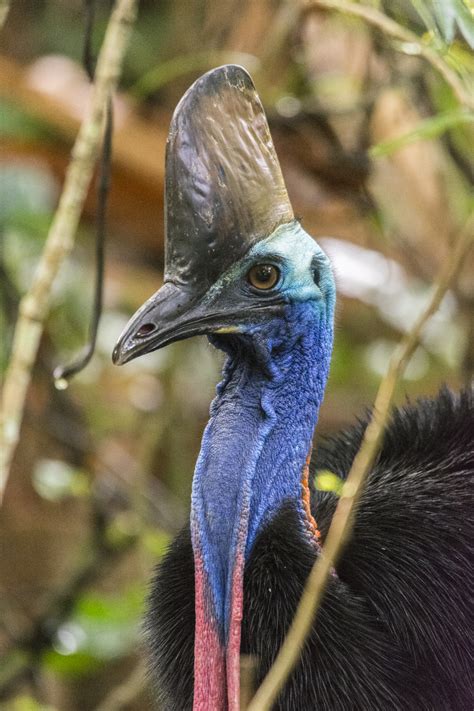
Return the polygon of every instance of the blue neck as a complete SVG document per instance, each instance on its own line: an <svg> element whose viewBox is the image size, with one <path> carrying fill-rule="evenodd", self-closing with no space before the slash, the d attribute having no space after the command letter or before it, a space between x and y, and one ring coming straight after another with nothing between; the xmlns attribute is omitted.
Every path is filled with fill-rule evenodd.
<svg viewBox="0 0 474 711"><path fill-rule="evenodd" d="M307 302L287 306L285 316L268 324L265 334L260 333L222 338L215 343L228 354L223 377L211 408L211 417L204 434L193 482L191 521L194 552L201 557L210 592L212 608L222 642L227 642L232 579L234 565L239 549L247 560L258 533L286 501L295 501L301 514L302 532L307 531L301 481L327 379L332 347L332 314Z"/></svg>

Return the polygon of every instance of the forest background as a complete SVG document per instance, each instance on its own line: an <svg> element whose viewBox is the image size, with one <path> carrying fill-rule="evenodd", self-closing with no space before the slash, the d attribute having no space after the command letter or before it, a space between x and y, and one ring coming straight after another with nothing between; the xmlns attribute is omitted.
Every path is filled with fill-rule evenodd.
<svg viewBox="0 0 474 711"><path fill-rule="evenodd" d="M232 61L248 68L264 103L295 214L333 259L338 287L337 332L330 379L318 429L318 438L347 425L371 403L397 340L410 329L432 291L433 280L452 253L453 244L472 214L474 31L472 5L464 0L375 2L248 0L140 1L114 104L114 133L103 314L94 359L64 390L55 389L52 372L58 364L69 363L86 342L91 316L95 274L94 248L97 201L95 180L89 189L74 248L58 274L25 405L22 427L0 513L0 705L12 711L142 709L150 707L141 653L144 598L154 566L187 517L192 471L222 361L203 338L179 343L118 369L111 364L111 348L132 312L160 286L162 280L164 147L171 114L179 98L197 76L215 66ZM92 46L98 52L113 3L72 0L17 0L11 3L0 38L0 192L1 378L7 372L19 302L31 284L58 201L75 137L90 99L91 87L82 62L88 5L95 4ZM443 382L456 389L471 380L474 366L474 262L470 254L430 323L396 391L396 402L436 392Z"/></svg>

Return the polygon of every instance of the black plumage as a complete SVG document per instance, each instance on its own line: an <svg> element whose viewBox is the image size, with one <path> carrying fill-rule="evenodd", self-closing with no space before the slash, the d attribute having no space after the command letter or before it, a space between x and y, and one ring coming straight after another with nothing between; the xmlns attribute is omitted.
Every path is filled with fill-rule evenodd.
<svg viewBox="0 0 474 711"><path fill-rule="evenodd" d="M258 684L273 662L294 614L308 573L321 550L307 510L306 461L325 388L332 348L335 287L329 259L294 218L263 110L250 77L241 67L227 65L210 71L192 85L175 110L167 149L165 283L130 320L113 351L118 365L184 338L205 334L229 355L203 439L193 481L191 523L174 542L159 569L150 598L147 628L151 652L151 673L164 710L181 711L194 711L237 711L239 703L239 651L255 657ZM474 408L472 391L457 396L444 389L439 396L395 411L356 513L353 532L338 562L299 662L275 704L280 711L344 711L357 710L466 711L474 708L472 681L472 490L474 467ZM345 479L367 426L365 421L318 446L310 470L328 469ZM324 541L337 503L335 494L312 490L311 507Z"/></svg>
<svg viewBox="0 0 474 711"><path fill-rule="evenodd" d="M443 388L438 397L395 410L385 434L382 450L370 475L356 515L353 533L336 567L336 574L330 581L301 660L281 694L276 708L282 711L313 709L320 711L359 710L468 711L474 707L473 677L472 608L474 429L473 391L455 395ZM300 532L294 505L289 501L259 535L245 569L241 652L255 655L260 681L274 659L290 623L316 552ZM185 711L192 708L194 624L194 562L188 526L172 544L157 573L150 596L147 620L151 676L166 711ZM313 475L317 469L329 469L344 478L359 447L366 420L318 445L310 467ZM312 490L312 510L322 534L323 545L337 501L334 494Z"/></svg>

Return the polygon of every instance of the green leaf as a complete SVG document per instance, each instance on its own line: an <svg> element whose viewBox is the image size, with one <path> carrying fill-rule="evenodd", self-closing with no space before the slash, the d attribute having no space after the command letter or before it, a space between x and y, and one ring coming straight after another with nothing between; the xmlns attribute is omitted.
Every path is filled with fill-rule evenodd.
<svg viewBox="0 0 474 711"><path fill-rule="evenodd" d="M7 707L12 711L55 711L54 707L48 704L47 705L39 702L31 696L27 695L20 695L8 703L12 704Z"/></svg>
<svg viewBox="0 0 474 711"><path fill-rule="evenodd" d="M321 470L316 473L315 483L316 488L321 491L330 491L339 496L341 495L344 483L342 479L333 472L329 470Z"/></svg>
<svg viewBox="0 0 474 711"><path fill-rule="evenodd" d="M2 99L0 103L1 131L3 138L18 138L22 140L43 141L53 141L55 138L54 130L49 127L47 123L24 111L14 104Z"/></svg>
<svg viewBox="0 0 474 711"><path fill-rule="evenodd" d="M161 557L165 552L170 542L170 535L164 531L151 528L147 528L143 533L141 539L142 546L155 557Z"/></svg>
<svg viewBox="0 0 474 711"><path fill-rule="evenodd" d="M1 182L0 220L2 224L18 227L37 227L34 220L38 218L43 221L45 217L49 215L53 209L56 198L57 186L55 179L49 171L40 165L23 164L12 161L2 165Z"/></svg>
<svg viewBox="0 0 474 711"><path fill-rule="evenodd" d="M44 664L54 672L67 676L78 676L86 674L109 661L126 655L135 649L138 642L144 603L144 590L142 586L136 585L118 595L113 596L104 596L97 593L89 593L80 598L70 619L59 627L53 642L53 649L48 650L43 656Z"/></svg>
<svg viewBox="0 0 474 711"><path fill-rule="evenodd" d="M84 472L77 470L67 463L61 460L43 459L37 463L33 473L32 480L33 485L37 493L43 498L50 501L57 502L69 497L75 497L87 495L90 490L90 485L88 476Z"/></svg>
<svg viewBox="0 0 474 711"><path fill-rule="evenodd" d="M116 515L112 521L108 526L106 532L106 539L109 545L118 549L129 545L138 538L141 532L141 521L138 515L133 511L123 511Z"/></svg>
<svg viewBox="0 0 474 711"><path fill-rule="evenodd" d="M141 586L133 586L133 587L117 596L105 596L95 593L91 593L83 596L78 602L76 606L76 613L81 619L96 620L113 624L121 624L139 620L143 612L143 606L144 592Z"/></svg>
<svg viewBox="0 0 474 711"><path fill-rule="evenodd" d="M436 17L432 14L431 10L435 11L434 3L429 4L423 0L411 0L411 3L427 28L439 41L442 37L440 30L436 21ZM454 23L450 26L449 16L447 12L444 18L448 31L451 31L454 37ZM451 0L448 0L447 6L449 5Z"/></svg>
<svg viewBox="0 0 474 711"><path fill-rule="evenodd" d="M471 48L474 48L474 19L472 3L469 4L463 0L435 0L432 2L426 2L426 0L411 0L411 3L427 28L433 35L439 39L443 39L448 44L453 42L457 28Z"/></svg>
<svg viewBox="0 0 474 711"><path fill-rule="evenodd" d="M470 7L462 0L451 0L455 6L456 20L459 29L464 38L471 48L474 48L474 8L471 2Z"/></svg>
<svg viewBox="0 0 474 711"><path fill-rule="evenodd" d="M474 123L474 114L461 109L454 110L441 113L435 116L422 120L413 130L395 138L383 141L370 148L368 152L371 158L377 158L391 155L402 148L406 146L421 140L430 140L438 137L448 130L462 124Z"/></svg>
<svg viewBox="0 0 474 711"><path fill-rule="evenodd" d="M79 677L96 670L105 663L90 654L85 652L79 652L69 655L62 654L53 649L45 652L42 657L42 661L46 668L54 673L69 677Z"/></svg>
<svg viewBox="0 0 474 711"><path fill-rule="evenodd" d="M435 19L439 29L444 39L447 43L451 43L453 41L455 33L455 23L456 15L454 7L454 0L433 0L432 7Z"/></svg>

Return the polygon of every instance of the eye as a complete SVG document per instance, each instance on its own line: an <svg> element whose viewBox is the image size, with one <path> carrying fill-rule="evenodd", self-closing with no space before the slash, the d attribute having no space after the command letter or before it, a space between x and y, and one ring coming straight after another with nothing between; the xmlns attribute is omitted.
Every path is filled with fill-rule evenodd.
<svg viewBox="0 0 474 711"><path fill-rule="evenodd" d="M252 286L260 290L268 290L275 286L278 281L280 276L280 272L278 268L269 264L259 264L252 267L247 274L247 279Z"/></svg>

